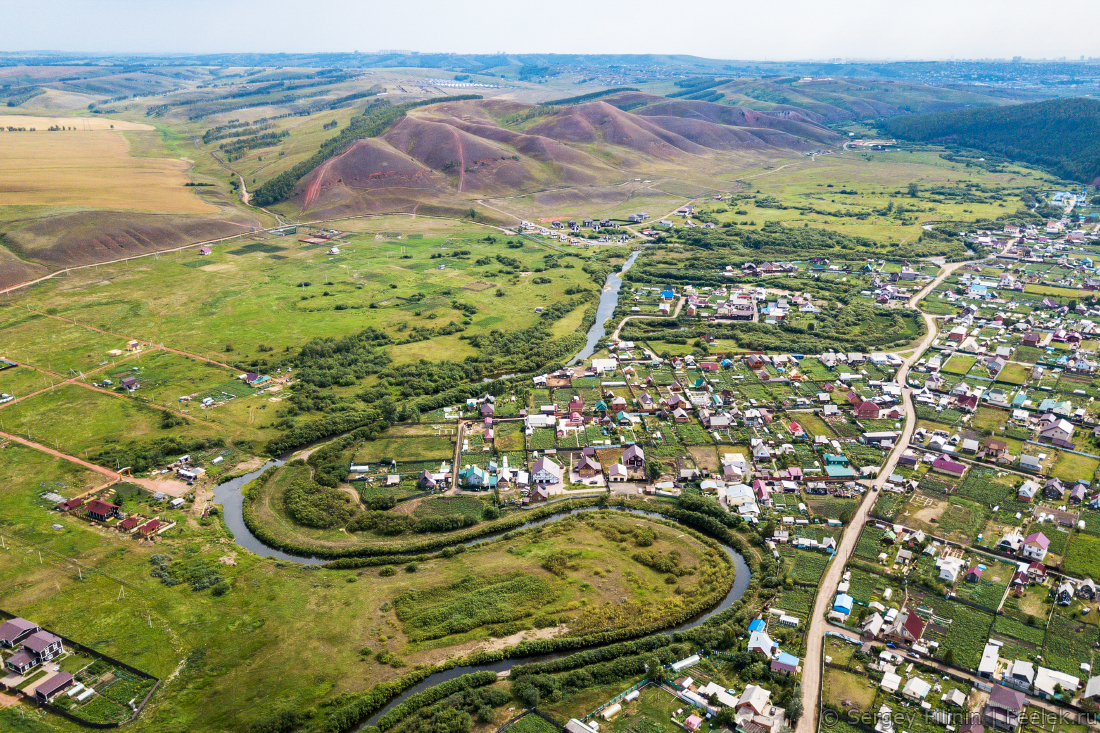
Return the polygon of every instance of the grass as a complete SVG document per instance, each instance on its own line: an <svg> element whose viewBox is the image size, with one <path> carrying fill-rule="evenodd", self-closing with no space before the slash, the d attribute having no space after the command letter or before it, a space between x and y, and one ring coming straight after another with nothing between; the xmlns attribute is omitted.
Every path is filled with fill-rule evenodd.
<svg viewBox="0 0 1100 733"><path fill-rule="evenodd" d="M1064 451L1059 451L1053 466L1050 471L1051 475L1067 482L1074 482L1081 479L1091 483L1094 476L1100 464L1100 460L1093 458Z"/></svg>
<svg viewBox="0 0 1100 733"><path fill-rule="evenodd" d="M565 289L580 287L590 291L594 283L579 265L548 270L549 284L535 285L531 277L499 276L495 255L516 258L525 272L543 266L544 248L509 249L503 240L487 241L484 228L458 222L392 216L341 223L350 233L340 245L341 255L330 257L323 250L309 250L294 237L271 238L258 235L218 247L196 268L186 266L199 258L193 249L150 260L113 264L72 274L63 287L52 280L20 295L20 301L102 329L205 356L242 362L266 357L260 345L280 351L297 347L315 337L340 337L370 327L384 329L400 342L416 330L462 323L465 314L451 306L456 299L477 309L463 335L486 333L496 328L521 329L532 325L540 318L533 309L566 299ZM477 351L455 334L388 347L396 361L463 359ZM83 335L90 347L78 352L82 368L104 361L107 348L122 348L126 340ZM231 255L226 250L238 250L254 241L286 247L278 261L262 254ZM17 351L29 336L0 328L0 351ZM374 235L380 231L424 234L422 238L378 243ZM43 336L31 341L25 350L46 339L35 351L45 357L59 350ZM468 284L497 280L507 296L497 297L494 289L468 289ZM493 261L488 267L474 264L482 256ZM110 283L111 298L102 298L104 283ZM470 256L451 257L456 250L470 250ZM33 338L37 329L33 326L24 330ZM9 358L24 358L18 353L8 353ZM500 319L488 324L487 315ZM400 300L417 296L421 301ZM234 349L227 357L226 344Z"/></svg>
<svg viewBox="0 0 1100 733"><path fill-rule="evenodd" d="M108 355L108 350L124 350L127 339L96 332L73 323L68 323L12 307L0 309L0 350L8 359L67 377L74 376L76 372L90 373L99 367L108 366L121 357Z"/></svg>
<svg viewBox="0 0 1100 733"><path fill-rule="evenodd" d="M941 371L951 374L963 375L967 374L977 361L976 357L964 355L956 354L950 358L946 364L941 367Z"/></svg>
<svg viewBox="0 0 1100 733"><path fill-rule="evenodd" d="M555 522L539 532L474 547L451 560L422 561L416 573L380 578L378 570L320 571L261 559L234 546L219 523L194 526L182 525L166 534L156 547L148 547L96 529L74 517L59 516L40 501L41 483L84 487L85 471L22 447L0 448L0 510L6 542L32 542L44 552L9 551L0 555L0 601L3 607L165 680L180 667L170 692L155 694L152 705L133 725L134 730L243 730L266 712L242 703L242 696L258 701L276 699L304 707L396 677L403 671L359 654L360 649L386 650L409 664L434 663L472 648L470 644L412 647L393 611L379 609L410 589L453 588L474 569L489 577L512 573L544 579L563 601L547 610L565 610L573 601L586 600L591 609L627 597L631 611L657 618L680 602L660 574L629 559L635 548L606 539L599 530L603 520ZM169 587L150 577L150 555L167 553L174 562L211 564L230 581L231 590L222 597L191 590L189 584ZM681 531L653 523L657 539L653 547L666 553L675 546L692 566L710 562L708 550ZM579 551L578 568L559 579L541 567L548 554ZM82 562L83 578L75 572L69 558ZM235 557L235 566L218 563L219 557ZM632 516L629 527L650 522ZM307 639L309 643L287 643L287 639Z"/></svg>
<svg viewBox="0 0 1100 733"><path fill-rule="evenodd" d="M161 411L131 399L97 392L77 385L64 385L50 391L16 403L2 411L5 430L50 447L56 447L69 454L81 456L109 444L131 440L178 435L193 437L216 437L225 435L220 427L196 420L168 429L161 428Z"/></svg>
<svg viewBox="0 0 1100 733"><path fill-rule="evenodd" d="M510 726L508 730L517 733L559 733L559 729L538 715L532 714L528 714L518 720Z"/></svg>
<svg viewBox="0 0 1100 733"><path fill-rule="evenodd" d="M1078 533L1074 538L1063 561L1063 566L1067 574L1076 577L1100 577L1100 538L1084 533Z"/></svg>
<svg viewBox="0 0 1100 733"><path fill-rule="evenodd" d="M823 679L823 695L826 699L838 702L844 700L849 701L861 711L869 711L876 695L876 688L869 684L866 677L854 673L831 668L826 668Z"/></svg>
<svg viewBox="0 0 1100 733"><path fill-rule="evenodd" d="M996 433L1007 421L1009 414L1005 411L984 406L980 406L972 419L972 423L974 427L988 432Z"/></svg>
<svg viewBox="0 0 1100 733"><path fill-rule="evenodd" d="M1022 385L1027 382L1030 376L1030 369L1022 364L1014 363L1008 363L998 374L996 378L996 382L1002 382L1014 385Z"/></svg>

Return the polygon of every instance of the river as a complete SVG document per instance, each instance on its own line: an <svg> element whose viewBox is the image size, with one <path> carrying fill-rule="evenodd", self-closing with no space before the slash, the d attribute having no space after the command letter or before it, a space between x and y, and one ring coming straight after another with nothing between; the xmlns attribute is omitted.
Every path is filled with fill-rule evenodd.
<svg viewBox="0 0 1100 733"><path fill-rule="evenodd" d="M258 477L270 468L283 465L285 461L273 460L256 470L216 486L215 491L215 502L222 505L224 521L233 534L236 544L258 555L305 565L315 565L327 561L319 558L303 558L273 549L265 545L249 531L243 520L241 487ZM462 666L434 674L400 694L368 719L359 729L367 725L374 725L381 716L411 695L462 675L480 671L504 672L515 666L536 661L543 661L580 650L562 652L523 658L511 658L480 666ZM728 546L721 545L732 560L735 570L735 578L730 590L717 606L679 625L662 631L668 633L689 629L700 625L712 616L729 608L743 596L749 585L751 574L747 564L741 555ZM621 507L610 506L579 508L527 523L509 533L561 520L565 517L588 511L610 510L627 512L653 518L668 519L659 513ZM509 532L502 532L464 542L469 547L498 539Z"/></svg>
<svg viewBox="0 0 1100 733"><path fill-rule="evenodd" d="M578 363L591 356L595 350L595 346L606 334L605 324L614 312L617 306L619 293L623 282L621 275L628 271L642 250L636 250L626 259L620 272L613 272L608 275L601 295L596 315L596 320L589 330L585 347L574 357L571 363Z"/></svg>

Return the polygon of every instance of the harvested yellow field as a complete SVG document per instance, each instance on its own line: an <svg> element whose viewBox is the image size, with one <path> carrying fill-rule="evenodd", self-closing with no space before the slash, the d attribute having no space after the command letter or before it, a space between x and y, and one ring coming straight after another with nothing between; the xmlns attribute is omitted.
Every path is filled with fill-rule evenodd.
<svg viewBox="0 0 1100 733"><path fill-rule="evenodd" d="M129 143L120 131L101 131L35 132L0 132L0 205L17 205L73 206L173 213L214 213L218 209L206 203L186 186L188 164L180 160L144 157L136 158L129 155Z"/></svg>
<svg viewBox="0 0 1100 733"><path fill-rule="evenodd" d="M33 128L37 131L46 131L50 126L73 127L81 131L119 130L128 131L143 131L154 130L154 127L146 124L95 117L51 117L28 115L0 115L0 128L14 127Z"/></svg>

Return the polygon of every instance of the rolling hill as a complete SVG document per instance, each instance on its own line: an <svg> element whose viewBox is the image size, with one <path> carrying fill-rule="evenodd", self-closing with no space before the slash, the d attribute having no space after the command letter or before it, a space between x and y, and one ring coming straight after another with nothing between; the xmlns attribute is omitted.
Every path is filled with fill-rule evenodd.
<svg viewBox="0 0 1100 733"><path fill-rule="evenodd" d="M989 109L970 109L935 114L899 117L886 120L881 126L888 134L902 139L931 142L952 143L1029 163L1046 169L1064 178L1086 183L1100 183L1100 100L1084 98L1071 98Z"/></svg>
<svg viewBox="0 0 1100 733"><path fill-rule="evenodd" d="M393 210L401 201L409 208L445 199L455 202L477 196L513 195L558 186L588 186L621 181L627 176L653 169L698 169L726 158L732 167L750 158L808 152L837 145L841 137L814 121L787 111L774 114L734 107L627 92L569 106L531 106L503 100L466 100L436 104L411 110L376 137L359 139L303 176L290 192L287 205L316 216L362 211ZM629 112L620 106L642 104Z"/></svg>

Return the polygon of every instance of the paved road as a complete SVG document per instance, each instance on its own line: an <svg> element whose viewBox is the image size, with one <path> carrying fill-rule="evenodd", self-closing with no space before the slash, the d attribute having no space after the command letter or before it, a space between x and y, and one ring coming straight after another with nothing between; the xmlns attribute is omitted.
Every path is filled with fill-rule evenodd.
<svg viewBox="0 0 1100 733"><path fill-rule="evenodd" d="M927 328L927 333L898 370L896 380L901 385L906 415L905 427L893 450L882 467L876 480L863 482L869 489L844 533L835 556L820 584L807 635L807 649L802 682L804 711L796 728L796 733L814 733L817 728L817 718L820 699L824 633L827 627L826 616L845 566L853 550L879 490L894 470L901 454L909 443L916 426L915 408L907 384L908 371L937 335L936 317L922 312ZM919 302L953 272L967 262L946 264L936 278L910 299L909 306L916 309Z"/></svg>

